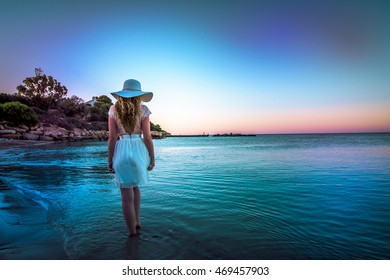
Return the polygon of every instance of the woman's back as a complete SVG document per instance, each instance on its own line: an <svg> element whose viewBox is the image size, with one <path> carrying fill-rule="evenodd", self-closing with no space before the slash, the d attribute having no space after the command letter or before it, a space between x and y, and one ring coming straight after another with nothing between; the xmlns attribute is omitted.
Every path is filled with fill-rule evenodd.
<svg viewBox="0 0 390 280"><path fill-rule="evenodd" d="M139 120L135 127L133 133L131 134L142 134L142 129L141 125L142 119L149 116L151 113L151 112L147 106L143 105L141 105L141 115ZM118 133L120 135L127 135L130 134L126 132L124 128L121 124L119 120L117 118L115 112L115 105L112 105L109 110L108 115L114 119L117 125Z"/></svg>

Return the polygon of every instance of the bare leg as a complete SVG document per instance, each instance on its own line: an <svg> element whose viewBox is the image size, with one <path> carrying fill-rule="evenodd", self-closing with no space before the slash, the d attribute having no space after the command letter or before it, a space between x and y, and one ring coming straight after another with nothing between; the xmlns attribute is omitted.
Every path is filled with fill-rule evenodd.
<svg viewBox="0 0 390 280"><path fill-rule="evenodd" d="M136 188L133 188L134 194L134 206L135 210L136 224L136 228L141 228L140 215L140 202L141 198L140 191L138 187L134 187Z"/></svg>
<svg viewBox="0 0 390 280"><path fill-rule="evenodd" d="M122 209L125 221L131 236L136 236L136 221L134 203L134 193L132 188L121 188L122 205Z"/></svg>

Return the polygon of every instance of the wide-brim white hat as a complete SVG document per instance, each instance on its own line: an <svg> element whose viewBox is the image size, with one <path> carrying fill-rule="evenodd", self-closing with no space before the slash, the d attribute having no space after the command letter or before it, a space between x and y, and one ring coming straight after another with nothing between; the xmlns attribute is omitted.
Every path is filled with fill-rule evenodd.
<svg viewBox="0 0 390 280"><path fill-rule="evenodd" d="M124 82L123 89L120 91L114 92L110 94L116 99L118 99L118 96L125 98L128 98L140 96L143 102L149 102L153 97L153 93L151 92L145 92L141 90L141 85L139 81L133 79L129 79Z"/></svg>

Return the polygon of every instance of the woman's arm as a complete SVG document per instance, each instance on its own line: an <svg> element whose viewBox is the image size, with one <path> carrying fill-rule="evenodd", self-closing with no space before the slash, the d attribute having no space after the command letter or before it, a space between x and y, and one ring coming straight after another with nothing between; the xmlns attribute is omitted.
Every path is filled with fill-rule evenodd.
<svg viewBox="0 0 390 280"><path fill-rule="evenodd" d="M114 173L115 172L113 168L113 158L115 146L118 136L116 124L115 119L114 119L110 116L109 115L108 120L109 135L108 140L108 171L112 173Z"/></svg>
<svg viewBox="0 0 390 280"><path fill-rule="evenodd" d="M150 129L150 122L149 117L145 117L142 121L141 126L142 124L142 130L143 134L144 142L148 150L150 158L150 164L148 168L149 171L153 169L155 165L154 148L151 134Z"/></svg>

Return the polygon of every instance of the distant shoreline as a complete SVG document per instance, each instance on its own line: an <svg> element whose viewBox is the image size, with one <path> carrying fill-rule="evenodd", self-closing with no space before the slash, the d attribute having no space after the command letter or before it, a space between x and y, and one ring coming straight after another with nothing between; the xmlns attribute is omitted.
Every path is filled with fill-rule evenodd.
<svg viewBox="0 0 390 280"><path fill-rule="evenodd" d="M270 135L284 135L288 136L301 135L328 135L332 134L335 135L368 134L390 134L390 132L338 132L336 133L289 133L251 134L217 134L213 135L209 134L202 135L204 134L179 135L171 135L160 138L156 137L154 139L179 138L188 138L195 137L206 138L211 137L209 138L216 137L252 137ZM13 148L23 148L27 147L38 146L50 145L67 142L69 141L52 141L30 140L6 139L0 137L0 149ZM84 139L76 142L95 142L100 140Z"/></svg>
<svg viewBox="0 0 390 280"><path fill-rule="evenodd" d="M168 137L254 137L257 135L255 134L234 134L232 133L228 134L224 133L226 134L213 134L215 135L208 134L204 134L196 135L198 134L190 135L171 135Z"/></svg>
<svg viewBox="0 0 390 280"><path fill-rule="evenodd" d="M390 134L390 130L389 132L322 132L324 133L318 132L296 133L269 133L247 134L226 134L228 133L222 134L201 134L177 135L173 135L167 136L167 138L174 137L253 137L267 135L331 135L331 134L335 135L339 135L364 134Z"/></svg>

